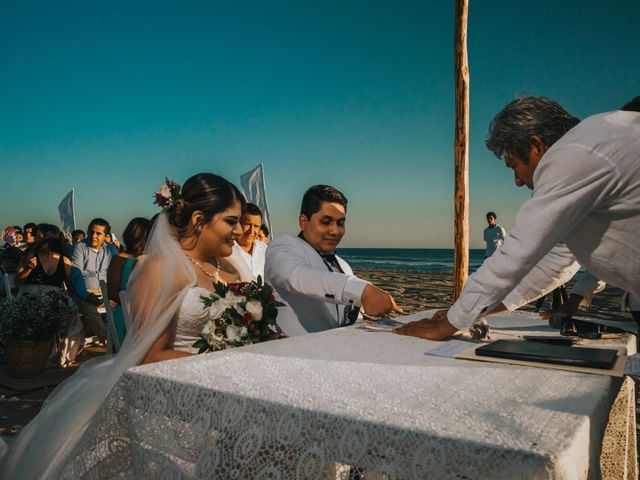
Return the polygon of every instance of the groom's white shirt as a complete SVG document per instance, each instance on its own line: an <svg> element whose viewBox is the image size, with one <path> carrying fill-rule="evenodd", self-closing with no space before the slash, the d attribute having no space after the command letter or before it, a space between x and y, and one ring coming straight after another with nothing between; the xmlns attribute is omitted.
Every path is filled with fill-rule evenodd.
<svg viewBox="0 0 640 480"><path fill-rule="evenodd" d="M335 256L344 273L330 271L318 252L304 240L296 236L282 235L271 242L268 246L266 254L265 273L266 282L274 287L279 298L288 305L279 309L278 322L286 335L293 336L335 328L344 325L344 311L345 305L360 307L362 292L369 283L353 275L351 267L342 258Z"/></svg>

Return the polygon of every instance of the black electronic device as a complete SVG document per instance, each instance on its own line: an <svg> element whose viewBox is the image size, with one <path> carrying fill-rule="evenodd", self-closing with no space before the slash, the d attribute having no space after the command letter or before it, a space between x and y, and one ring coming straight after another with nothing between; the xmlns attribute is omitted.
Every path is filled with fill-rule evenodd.
<svg viewBox="0 0 640 480"><path fill-rule="evenodd" d="M475 355L547 363L593 368L606 369L612 369L617 359L617 350L583 347L577 347L537 342L506 340L498 340L475 349Z"/></svg>

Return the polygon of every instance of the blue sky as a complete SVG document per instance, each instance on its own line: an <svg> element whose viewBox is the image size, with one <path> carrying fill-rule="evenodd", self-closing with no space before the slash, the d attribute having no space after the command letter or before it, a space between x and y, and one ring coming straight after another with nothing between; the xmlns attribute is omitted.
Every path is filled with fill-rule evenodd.
<svg viewBox="0 0 640 480"><path fill-rule="evenodd" d="M453 237L453 131L454 119L453 38L453 1L200 1L0 1L0 224L23 224L28 221L57 223L57 204L70 188L75 188L78 227L84 229L91 217L105 216L119 233L131 217L156 213L151 196L166 175L181 182L193 174L210 170L238 183L240 174L263 162L275 234L296 232L299 203L305 188L316 183L334 184L349 197L348 228L343 247L452 247ZM616 108L640 93L640 4L636 1L471 1L469 20L469 54L471 82L471 141L470 160L471 246L481 246L485 211L494 210L507 230L529 192L515 188L511 173L484 148L484 140L491 117L518 94L549 95L579 118Z"/></svg>

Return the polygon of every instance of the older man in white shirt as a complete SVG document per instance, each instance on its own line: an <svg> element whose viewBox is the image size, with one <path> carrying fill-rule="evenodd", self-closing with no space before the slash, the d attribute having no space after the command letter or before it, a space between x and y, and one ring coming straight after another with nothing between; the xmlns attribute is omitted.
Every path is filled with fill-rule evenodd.
<svg viewBox="0 0 640 480"><path fill-rule="evenodd" d="M515 183L519 186L526 185L533 190L532 198L523 205L518 213L514 227L500 250L469 278L459 299L449 310L440 311L434 318L415 322L397 330L397 333L432 339L443 339L459 330L467 328L499 304L556 243L563 240L581 265L590 270L600 279L628 291L636 297L640 296L640 163L640 116L637 112L615 111L589 117L580 123L555 102L541 97L521 97L510 103L492 120L487 146L515 172Z"/></svg>

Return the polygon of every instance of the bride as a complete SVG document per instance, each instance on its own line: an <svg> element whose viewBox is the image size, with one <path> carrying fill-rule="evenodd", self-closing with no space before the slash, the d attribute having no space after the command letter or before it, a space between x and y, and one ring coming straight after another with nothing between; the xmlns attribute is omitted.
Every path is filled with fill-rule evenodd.
<svg viewBox="0 0 640 480"><path fill-rule="evenodd" d="M241 233L239 220L246 201L234 185L219 176L203 172L188 179L180 193L178 184L163 185L156 195L157 202L165 211L157 218L141 265L134 270L127 291L131 303L132 323L118 354L88 361L75 374L52 393L36 418L29 423L12 444L4 459L0 477L25 479L56 478L67 457L78 443L94 415L124 371L132 366L187 356L198 352L191 345L198 339L202 326L203 309L199 297L207 291L213 291L213 285L219 281L227 283L251 279L251 274L242 260L232 255L234 241Z"/></svg>

